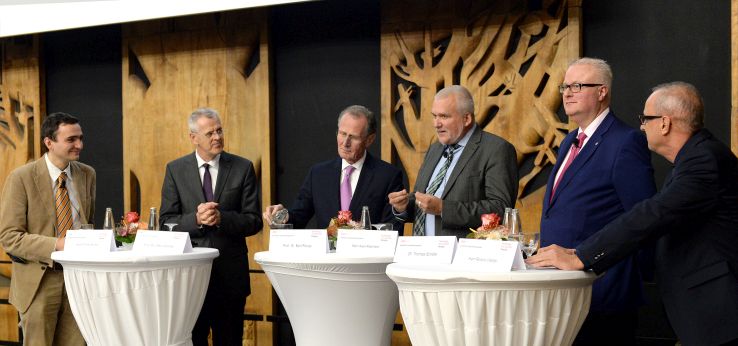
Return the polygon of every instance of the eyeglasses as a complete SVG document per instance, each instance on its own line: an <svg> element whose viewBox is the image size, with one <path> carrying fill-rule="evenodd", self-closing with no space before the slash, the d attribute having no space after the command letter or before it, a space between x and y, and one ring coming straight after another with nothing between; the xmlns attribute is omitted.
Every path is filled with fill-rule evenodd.
<svg viewBox="0 0 738 346"><path fill-rule="evenodd" d="M641 114L637 116L639 120L641 125L645 125L648 120L657 119L657 118L661 118L664 116L652 115L645 115Z"/></svg>
<svg viewBox="0 0 738 346"><path fill-rule="evenodd" d="M590 87L601 86L605 84L583 83L574 83L572 84L563 84L559 86L559 91L562 95L563 94L567 88L571 90L572 93L578 93L581 91L582 87Z"/></svg>

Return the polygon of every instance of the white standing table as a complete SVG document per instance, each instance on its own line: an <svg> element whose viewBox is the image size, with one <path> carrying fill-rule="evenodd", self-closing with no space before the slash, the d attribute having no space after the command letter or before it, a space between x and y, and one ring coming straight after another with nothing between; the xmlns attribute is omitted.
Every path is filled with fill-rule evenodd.
<svg viewBox="0 0 738 346"><path fill-rule="evenodd" d="M385 275L386 266L392 262L392 257L352 257L337 255L333 253L315 256L306 256L283 254L271 252L260 252L255 254L255 261L260 264L267 275L284 306L290 320L298 346L349 346L389 346L391 342L391 335L398 308L398 295L397 286Z"/></svg>
<svg viewBox="0 0 738 346"><path fill-rule="evenodd" d="M580 271L562 271L554 269L526 270L500 273L487 272L451 265L394 264L387 266L387 275L398 285L401 313L412 343L425 346L448 345L482 346L487 345L568 345L573 342L589 310L592 282L596 279L596 274Z"/></svg>
<svg viewBox="0 0 738 346"><path fill-rule="evenodd" d="M207 290L213 259L219 255L218 249L196 248L191 253L167 255L136 254L130 251L123 251L101 254L89 254L54 252L50 258L63 265L66 289L73 314L88 345L102 345L106 346L125 345L192 345L191 332L202 306Z"/></svg>

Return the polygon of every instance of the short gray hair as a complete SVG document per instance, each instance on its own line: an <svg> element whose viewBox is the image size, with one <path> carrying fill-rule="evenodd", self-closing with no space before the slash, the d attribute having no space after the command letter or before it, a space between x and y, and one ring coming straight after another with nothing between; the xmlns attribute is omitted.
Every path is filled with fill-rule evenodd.
<svg viewBox="0 0 738 346"><path fill-rule="evenodd" d="M444 88L437 92L433 100L443 99L450 96L454 96L456 103L456 108L457 112L463 115L467 113L474 115L474 101L472 96L468 89L460 85L452 85Z"/></svg>
<svg viewBox="0 0 738 346"><path fill-rule="evenodd" d="M593 67L596 70L597 74L601 79L599 82L605 85L610 89L612 84L613 76L612 70L610 66L604 59L584 57L571 62L568 67L571 67L577 65L585 65Z"/></svg>
<svg viewBox="0 0 738 346"><path fill-rule="evenodd" d="M365 135L370 135L376 133L377 127L377 123L375 118L373 114L367 107L360 105L351 105L346 108L340 112L337 121L339 124L344 115L349 114L356 117L364 117L367 121L367 126L365 130Z"/></svg>
<svg viewBox="0 0 738 346"><path fill-rule="evenodd" d="M209 108L198 108L189 115L188 121L188 125L191 133L195 133L199 130L197 124L197 120L203 117L215 120L220 123L221 122L217 111L213 109Z"/></svg>
<svg viewBox="0 0 738 346"><path fill-rule="evenodd" d="M657 115L663 115L660 113L669 113L675 122L680 123L689 131L693 133L703 128L704 114L704 107L703 100L699 92L695 86L689 83L680 81L676 81L658 85L651 90L656 96L654 100L654 107Z"/></svg>

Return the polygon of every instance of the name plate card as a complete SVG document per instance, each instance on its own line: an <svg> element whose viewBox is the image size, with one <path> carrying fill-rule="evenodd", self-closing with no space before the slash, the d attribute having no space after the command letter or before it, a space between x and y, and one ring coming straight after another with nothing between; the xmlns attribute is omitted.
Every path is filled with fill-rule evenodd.
<svg viewBox="0 0 738 346"><path fill-rule="evenodd" d="M496 272L508 272L512 270L525 270L526 267L522 257L520 242L514 241L468 239L459 239L458 248L453 263L455 265L464 265L485 271Z"/></svg>
<svg viewBox="0 0 738 346"><path fill-rule="evenodd" d="M379 231L365 230L339 229L337 237L336 252L338 254L356 256L384 256L391 257L395 255L395 251L398 235L398 231Z"/></svg>
<svg viewBox="0 0 738 346"><path fill-rule="evenodd" d="M314 254L312 255L325 254L328 252L328 244L327 231L324 229L271 229L270 234L269 251L279 253L302 254Z"/></svg>
<svg viewBox="0 0 738 346"><path fill-rule="evenodd" d="M116 250L113 232L112 230L92 230L86 229L84 230L68 230L65 239L64 252L90 253L108 253Z"/></svg>
<svg viewBox="0 0 738 346"><path fill-rule="evenodd" d="M131 251L135 253L158 254L179 254L192 252L192 246L188 232L151 231L147 230L139 230L137 234Z"/></svg>
<svg viewBox="0 0 738 346"><path fill-rule="evenodd" d="M398 238L397 246L393 262L402 263L443 264L451 264L456 249L457 239L455 236L403 236Z"/></svg>

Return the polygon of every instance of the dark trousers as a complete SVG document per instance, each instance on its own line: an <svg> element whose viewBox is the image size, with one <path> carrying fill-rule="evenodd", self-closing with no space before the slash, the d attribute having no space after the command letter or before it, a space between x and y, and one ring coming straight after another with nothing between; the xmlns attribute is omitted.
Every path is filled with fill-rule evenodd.
<svg viewBox="0 0 738 346"><path fill-rule="evenodd" d="M216 288L209 287L203 306L192 332L192 340L194 346L207 346L210 329L212 328L212 340L214 346L241 346L243 335L243 316L246 297L241 295L234 296Z"/></svg>
<svg viewBox="0 0 738 346"><path fill-rule="evenodd" d="M637 310L633 310L614 312L594 312L590 311L583 324L573 344L574 346L603 345L616 345L620 346L635 345L636 341L635 336L638 323L638 317Z"/></svg>

